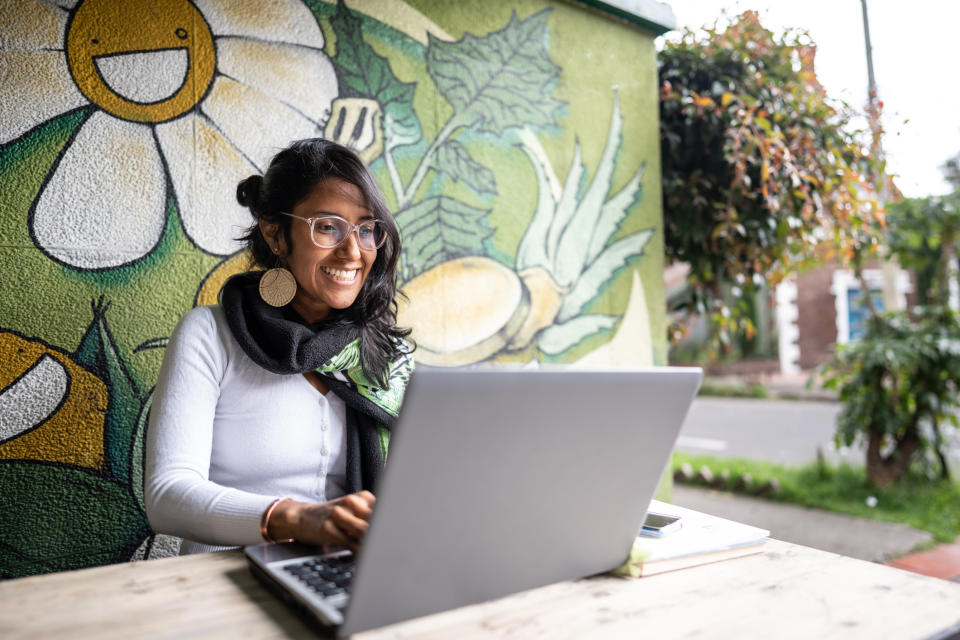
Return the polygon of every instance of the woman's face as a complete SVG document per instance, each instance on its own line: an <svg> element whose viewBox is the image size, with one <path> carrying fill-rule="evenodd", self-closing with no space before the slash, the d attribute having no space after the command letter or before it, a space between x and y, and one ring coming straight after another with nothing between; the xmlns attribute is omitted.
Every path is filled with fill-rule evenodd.
<svg viewBox="0 0 960 640"><path fill-rule="evenodd" d="M333 309L347 309L356 299L377 257L377 250L364 250L360 248L356 231L350 233L343 243L334 248L320 248L311 239L311 228L306 219L326 214L335 214L355 225L364 220L374 220L373 212L368 208L362 193L357 186L337 178L329 178L320 183L289 213L304 220L291 220L289 246L276 223L261 227L270 245L277 248L282 263L293 273L298 285L297 292L291 304L307 322L319 322Z"/></svg>

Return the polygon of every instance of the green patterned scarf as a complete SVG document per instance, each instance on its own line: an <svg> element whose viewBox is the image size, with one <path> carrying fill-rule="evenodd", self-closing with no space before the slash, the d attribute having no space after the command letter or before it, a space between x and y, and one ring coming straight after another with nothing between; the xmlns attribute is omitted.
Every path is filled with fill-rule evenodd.
<svg viewBox="0 0 960 640"><path fill-rule="evenodd" d="M362 398L387 414L389 423L397 416L401 406L407 384L414 369L414 358L408 353L391 363L387 387L383 388L368 379L362 370L360 352L360 338L352 341L339 353L323 364L315 370L335 387L349 390L350 394ZM390 432L381 422L378 427L382 457L386 460ZM372 407L366 407L368 415L375 412Z"/></svg>

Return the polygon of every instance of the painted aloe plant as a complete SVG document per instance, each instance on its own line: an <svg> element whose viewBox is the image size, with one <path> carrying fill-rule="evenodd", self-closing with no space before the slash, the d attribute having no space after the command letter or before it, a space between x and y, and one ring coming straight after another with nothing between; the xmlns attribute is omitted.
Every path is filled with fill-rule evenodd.
<svg viewBox="0 0 960 640"><path fill-rule="evenodd" d="M547 355L560 354L595 333L613 328L620 317L586 312L590 304L619 271L641 256L653 233L653 229L645 229L612 241L630 208L640 200L642 193L643 164L620 191L608 198L622 138L623 119L620 112L618 95L614 92L612 115L603 154L592 180L584 186L585 172L579 141L575 145L573 162L562 187L558 183L549 160L536 138L528 131L521 135L523 149L529 157L536 171L539 193L536 211L520 243L516 258L516 269L531 292L531 305L534 310L526 324L511 341L512 348L521 348L536 335L538 348Z"/></svg>

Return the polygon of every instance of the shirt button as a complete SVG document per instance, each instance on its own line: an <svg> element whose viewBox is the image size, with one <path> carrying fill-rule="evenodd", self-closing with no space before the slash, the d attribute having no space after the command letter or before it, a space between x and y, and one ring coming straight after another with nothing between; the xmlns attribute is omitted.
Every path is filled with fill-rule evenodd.
<svg viewBox="0 0 960 640"><path fill-rule="evenodd" d="M328 426L326 422L323 422L321 426L322 431L326 431L328 430Z"/></svg>
<svg viewBox="0 0 960 640"><path fill-rule="evenodd" d="M320 452L322 456L327 456L329 452L327 448L325 447L323 447Z"/></svg>

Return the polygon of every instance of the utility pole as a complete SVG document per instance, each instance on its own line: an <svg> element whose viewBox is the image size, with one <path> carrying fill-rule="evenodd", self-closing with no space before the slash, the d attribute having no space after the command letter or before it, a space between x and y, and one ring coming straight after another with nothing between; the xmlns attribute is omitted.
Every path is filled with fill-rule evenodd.
<svg viewBox="0 0 960 640"><path fill-rule="evenodd" d="M868 104L872 107L876 106L877 93L875 77L872 58L872 48L869 27L868 12L866 0L861 0L863 23L865 41L867 65L868 77Z"/></svg>
<svg viewBox="0 0 960 640"><path fill-rule="evenodd" d="M868 78L868 96L866 108L871 131L871 153L876 161L882 161L884 157L882 142L882 129L880 119L881 104L878 95L873 63L872 48L869 26L867 0L860 0L862 11ZM899 289L898 281L900 268L893 256L887 255L882 257L883 305L884 310L902 310L904 298ZM876 171L872 177L878 200L878 206L885 207L889 195L887 181L882 172ZM868 290L865 295L870 295Z"/></svg>

